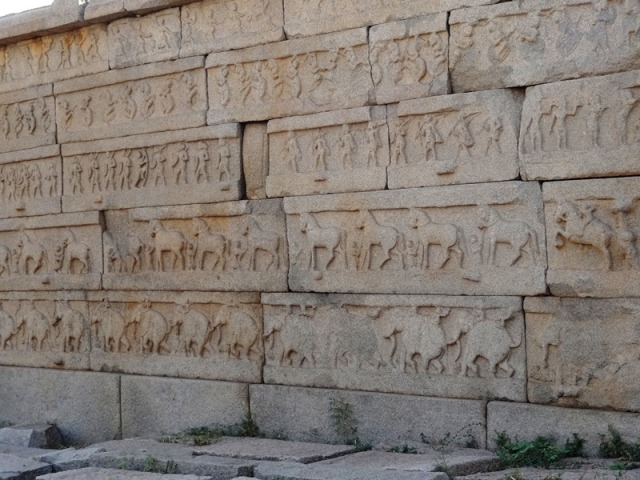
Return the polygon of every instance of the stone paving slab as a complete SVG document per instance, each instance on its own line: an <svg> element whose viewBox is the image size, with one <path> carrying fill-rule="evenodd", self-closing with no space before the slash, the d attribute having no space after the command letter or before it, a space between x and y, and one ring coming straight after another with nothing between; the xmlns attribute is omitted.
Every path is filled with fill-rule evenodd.
<svg viewBox="0 0 640 480"><path fill-rule="evenodd" d="M52 469L51 465L45 463L8 454L0 453L0 480L31 480L35 478L39 475L50 473Z"/></svg>
<svg viewBox="0 0 640 480"><path fill-rule="evenodd" d="M574 470L545 469L526 467L527 468L512 469L493 472L486 472L460 477L464 480L508 480L512 479L531 480L546 480L550 479L565 480L635 480L640 479L640 470L635 470L625 471L597 468Z"/></svg>
<svg viewBox="0 0 640 480"><path fill-rule="evenodd" d="M338 457L352 453L357 449L353 446L302 442L295 442L273 439L224 437L211 445L194 449L194 456L207 455L268 461L285 461L302 463L306 464Z"/></svg>
<svg viewBox="0 0 640 480"><path fill-rule="evenodd" d="M256 467L255 472L256 478L267 480L382 480L448 480L447 474L440 472L415 472L378 470L373 468L365 468L321 465L317 464L305 465L284 462L275 464L261 464Z"/></svg>
<svg viewBox="0 0 640 480"><path fill-rule="evenodd" d="M53 449L61 447L62 442L62 438L56 426L49 424L23 424L19 425L14 425L0 429L0 444L7 444L26 447L39 448L49 448Z"/></svg>
<svg viewBox="0 0 640 480"><path fill-rule="evenodd" d="M0 442L0 453L4 454L8 454L24 458L34 458L39 455L46 455L52 452L52 451L48 449L38 448L25 447L6 444Z"/></svg>
<svg viewBox="0 0 640 480"><path fill-rule="evenodd" d="M37 477L37 480L84 480L88 479L95 480L196 480L214 480L213 477L208 476L154 473L126 471L118 469L87 467L81 469L64 472L48 474Z"/></svg>
<svg viewBox="0 0 640 480"><path fill-rule="evenodd" d="M55 471L60 471L73 470L88 467L89 465L89 459L92 455L105 451L101 448L91 447L80 449L71 448L60 450L49 451L32 456L36 460L41 461L52 465Z"/></svg>

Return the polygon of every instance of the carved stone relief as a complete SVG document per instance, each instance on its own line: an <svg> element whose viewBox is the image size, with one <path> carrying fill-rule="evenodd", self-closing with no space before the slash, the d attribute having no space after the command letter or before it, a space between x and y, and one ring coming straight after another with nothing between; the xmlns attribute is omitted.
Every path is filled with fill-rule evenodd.
<svg viewBox="0 0 640 480"><path fill-rule="evenodd" d="M51 84L26 89L19 92L0 94L0 153L34 148L47 145L56 144L55 108Z"/></svg>
<svg viewBox="0 0 640 480"><path fill-rule="evenodd" d="M264 294L265 382L328 388L342 388L460 398L482 398L486 395L522 401L526 398L525 387L524 324L520 301L516 298L485 297L385 296L294 294Z"/></svg>
<svg viewBox="0 0 640 480"><path fill-rule="evenodd" d="M0 154L0 218L53 214L61 212L60 198L62 193L62 162L59 145L51 146L4 154Z"/></svg>
<svg viewBox="0 0 640 480"><path fill-rule="evenodd" d="M65 181L65 192L63 203L65 211L81 211L91 209L120 208L237 200L241 197L241 163L240 130L237 124L166 132L160 136L156 134L126 137L118 140L117 145L108 140L63 145Z"/></svg>
<svg viewBox="0 0 640 480"><path fill-rule="evenodd" d="M597 179L583 181L544 183L544 189L547 247L549 254L549 268L547 280L554 295L565 296L598 296L603 297L640 295L640 177Z"/></svg>
<svg viewBox="0 0 640 480"><path fill-rule="evenodd" d="M188 4L181 8L182 22L182 46L180 52L182 57L241 48L284 40L282 2L274 0L251 0L240 2L229 0L205 0L200 2Z"/></svg>
<svg viewBox="0 0 640 480"><path fill-rule="evenodd" d="M449 93L447 15L444 13L420 18L371 27L370 38L370 59L377 103L382 104Z"/></svg>
<svg viewBox="0 0 640 480"><path fill-rule="evenodd" d="M582 75L594 75L640 68L640 18L637 1L581 0L568 0L559 5L555 0L534 0L525 2L510 2L489 7L462 9L452 12L450 20L451 28L451 48L450 59L451 81L456 92L537 84L572 78Z"/></svg>
<svg viewBox="0 0 640 480"><path fill-rule="evenodd" d="M527 337L528 391L529 401L566 407L601 408L631 411L640 411L638 376L640 369L640 304L637 299L581 299L544 297L525 299Z"/></svg>
<svg viewBox="0 0 640 480"><path fill-rule="evenodd" d="M237 293L173 293L169 300L166 293L148 292L138 294L129 292L96 292L89 295L92 342L91 360L93 369L103 371L115 371L127 373L213 379L246 382L260 382L263 359L262 324L262 310L259 300L259 294Z"/></svg>
<svg viewBox="0 0 640 480"><path fill-rule="evenodd" d="M78 292L46 293L15 292L0 294L0 359L3 365L10 365L34 367L84 369L89 368L89 355L90 343L87 304L83 301L83 294Z"/></svg>
<svg viewBox="0 0 640 480"><path fill-rule="evenodd" d="M367 33L364 28L324 36L320 38L291 40L272 44L266 48L261 46L242 50L211 54L207 57L209 100L208 124L213 124L229 122L258 120L363 106L367 104L372 86L368 56Z"/></svg>
<svg viewBox="0 0 640 480"><path fill-rule="evenodd" d="M110 289L145 290L147 285L153 285L154 289L171 290L252 291L279 291L287 289L288 254L281 200L257 200L177 207L137 209L106 212L107 231L104 238L104 287Z"/></svg>
<svg viewBox="0 0 640 480"><path fill-rule="evenodd" d="M421 16L432 13L449 11L464 7L496 3L496 0L447 0L435 2L426 2L419 0L284 0L285 10L285 29L289 37L313 35L369 25L373 25L391 21Z"/></svg>
<svg viewBox="0 0 640 480"><path fill-rule="evenodd" d="M506 91L490 91L445 96L402 102L395 108L390 107L389 123L391 143L391 164L388 170L390 188L401 188L461 183L475 183L491 181L509 180L517 177L519 172L517 148L522 96Z"/></svg>
<svg viewBox="0 0 640 480"><path fill-rule="evenodd" d="M181 31L180 12L178 8L173 8L135 18L127 18L115 21L109 24L109 60L111 68L120 68L147 63L174 59L179 57L181 38Z"/></svg>
<svg viewBox="0 0 640 480"><path fill-rule="evenodd" d="M101 25L93 25L64 33L40 37L9 45L5 47L0 47L0 92L23 89L26 87L105 71L109 69L107 51L108 51L106 26Z"/></svg>
<svg viewBox="0 0 640 480"><path fill-rule="evenodd" d="M638 159L640 152L640 132L637 127L640 122L640 71L635 71L582 80L576 80L528 88L525 101L520 136L520 157L522 161L523 176L529 179L549 179L638 174L640 170Z"/></svg>
<svg viewBox="0 0 640 480"><path fill-rule="evenodd" d="M187 59L146 66L133 67L126 70L115 70L98 77L85 77L56 84L56 111L60 142L74 142L152 132L203 126L205 122L206 101L205 78L201 56Z"/></svg>
<svg viewBox="0 0 640 480"><path fill-rule="evenodd" d="M386 185L386 168L389 162L389 149L385 107L362 107L357 109L345 110L270 121L268 125L269 139L269 174L266 181L267 196L280 196L384 189Z"/></svg>
<svg viewBox="0 0 640 480"><path fill-rule="evenodd" d="M546 267L541 192L537 185L518 182L439 187L380 192L285 198L291 260L289 286L296 291L390 293L419 293L533 295L545 292L544 274Z"/></svg>
<svg viewBox="0 0 640 480"><path fill-rule="evenodd" d="M0 220L0 291L21 290L45 290L96 289L100 288L102 246L99 216L97 212L93 213L64 214L25 218Z"/></svg>

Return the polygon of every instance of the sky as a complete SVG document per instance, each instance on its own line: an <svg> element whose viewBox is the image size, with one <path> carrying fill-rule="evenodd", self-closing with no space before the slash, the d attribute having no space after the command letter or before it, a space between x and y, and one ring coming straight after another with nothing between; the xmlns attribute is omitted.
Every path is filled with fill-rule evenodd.
<svg viewBox="0 0 640 480"><path fill-rule="evenodd" d="M0 16L12 13L28 10L39 7L49 5L54 1L52 0L0 0Z"/></svg>

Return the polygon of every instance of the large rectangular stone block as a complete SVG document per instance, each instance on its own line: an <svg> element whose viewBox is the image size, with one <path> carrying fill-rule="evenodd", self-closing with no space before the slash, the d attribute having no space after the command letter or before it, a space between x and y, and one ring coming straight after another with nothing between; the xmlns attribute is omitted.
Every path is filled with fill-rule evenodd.
<svg viewBox="0 0 640 480"><path fill-rule="evenodd" d="M8 45L0 48L0 92L23 89L30 86L49 83L71 78L105 71L109 69L108 58L107 29L102 25L94 25L59 34L45 36Z"/></svg>
<svg viewBox="0 0 640 480"><path fill-rule="evenodd" d="M640 67L640 37L639 8L631 2L609 2L605 0L530 0L525 2L506 2L499 5L457 10L451 13L450 66L452 86L455 92L540 84L583 76L611 73Z"/></svg>
<svg viewBox="0 0 640 480"><path fill-rule="evenodd" d="M285 204L291 253L289 281L291 290L351 293L419 293L482 295L537 295L546 291L545 276L546 262L541 193L538 184L518 182L436 187L380 192L285 198Z"/></svg>
<svg viewBox="0 0 640 480"><path fill-rule="evenodd" d="M68 80L55 84L55 91L57 104L56 115L58 130L58 142L64 143L125 136L137 134L205 126L206 103L205 74L202 56L192 58L109 71L103 74Z"/></svg>
<svg viewBox="0 0 640 480"><path fill-rule="evenodd" d="M15 92L0 94L0 140L0 153L27 149L56 144L55 106L52 94L52 84L28 88Z"/></svg>
<svg viewBox="0 0 640 480"><path fill-rule="evenodd" d="M340 443L357 438L359 442L368 443L398 445L411 441L435 443L445 442L452 445L484 447L486 438L485 409L483 402L478 400L462 400L433 398L421 396L403 395L270 385L250 385L250 411L262 431L271 434L285 435L289 440L316 441ZM351 437L345 440L345 433Z"/></svg>
<svg viewBox="0 0 640 480"><path fill-rule="evenodd" d="M109 61L111 68L120 68L152 62L164 61L178 58L181 44L181 30L180 11L177 7L143 16L117 20L109 24Z"/></svg>
<svg viewBox="0 0 640 480"><path fill-rule="evenodd" d="M640 329L640 301L636 299L583 299L546 297L525 299L527 332L528 396L530 402L578 407L603 408L632 411L640 411L638 372L640 365L640 353L638 349Z"/></svg>
<svg viewBox="0 0 640 480"><path fill-rule="evenodd" d="M266 193L266 179L269 173L269 137L268 133L267 122L257 122L244 125L242 136L242 169L243 167L246 194L248 199L262 199L267 198Z"/></svg>
<svg viewBox="0 0 640 480"><path fill-rule="evenodd" d="M45 216L0 220L0 291L23 290L48 290L99 289L101 284L102 260L102 225L98 211L85 213L50 215Z"/></svg>
<svg viewBox="0 0 640 480"><path fill-rule="evenodd" d="M116 140L103 140L63 145L65 190L62 202L64 211L124 208L147 206L185 204L237 200L242 197L241 130L237 123L217 126L127 137Z"/></svg>
<svg viewBox="0 0 640 480"><path fill-rule="evenodd" d="M442 96L402 102L395 108L390 106L391 164L388 170L390 188L403 188L436 185L510 180L518 177L518 137L521 109L522 96L515 92L499 90Z"/></svg>
<svg viewBox="0 0 640 480"><path fill-rule="evenodd" d="M62 371L52 369L9 367L2 366L0 370L0 416L3 421L14 423L47 423L56 424L66 442L74 444L87 444L114 439L119 435L120 421L120 400L119 391L120 377L116 375L90 372Z"/></svg>
<svg viewBox="0 0 640 480"><path fill-rule="evenodd" d="M375 99L378 104L384 104L432 95L441 95L449 93L448 61L448 50L447 13L439 14L375 26L370 30L370 58L373 82L375 87Z"/></svg>
<svg viewBox="0 0 640 480"><path fill-rule="evenodd" d="M233 51L210 54L207 58L209 102L209 110L207 119L209 124L252 121L364 106L368 103L372 87L369 60L367 31L363 28L313 38L292 40Z"/></svg>
<svg viewBox="0 0 640 480"><path fill-rule="evenodd" d="M549 269L547 273L547 281L553 295L562 296L622 297L627 296L640 296L640 258L638 254L638 235L640 231L640 211L638 203L640 188L640 177L582 180L559 182L548 182L543 185Z"/></svg>
<svg viewBox="0 0 640 480"><path fill-rule="evenodd" d="M282 2L277 0L250 0L239 3L229 0L205 0L200 2L187 5L181 9L182 21L182 44L180 52L182 57L221 51L243 48L266 43L281 41L285 39L283 27L283 9Z"/></svg>
<svg viewBox="0 0 640 480"><path fill-rule="evenodd" d="M90 329L87 306L82 292L7 292L0 294L0 362L5 365L54 368L89 369Z"/></svg>
<svg viewBox="0 0 640 480"><path fill-rule="evenodd" d="M0 218L53 214L61 212L62 172L62 162L59 145L51 145L27 150L0 154L0 203L2 207L0 211Z"/></svg>
<svg viewBox="0 0 640 480"><path fill-rule="evenodd" d="M386 168L389 163L389 146L385 107L361 107L354 109L329 112L306 116L272 120L268 123L269 141L269 174L266 181L266 195L274 197L280 196L374 190L383 190L386 186L387 177Z"/></svg>
<svg viewBox="0 0 640 480"><path fill-rule="evenodd" d="M287 291L288 255L282 202L278 200L256 200L212 204L110 211L106 212L104 287L110 289L143 290L265 291Z"/></svg>
<svg viewBox="0 0 640 480"><path fill-rule="evenodd" d="M488 443L490 448L495 448L495 441L498 434L504 432L513 439L526 440L532 440L540 435L553 438L560 445L571 439L574 432L585 441L584 448L585 453L590 456L596 456L603 435L609 435L609 427L613 428L621 434L624 441L631 442L637 441L638 435L637 425L640 420L640 414L621 412L611 412L600 410L566 408L520 403L492 402L487 405L487 423Z"/></svg>
<svg viewBox="0 0 640 480"><path fill-rule="evenodd" d="M526 375L524 340L524 322L518 297L391 296L295 294L263 294L266 351L265 382L316 387L350 389L459 398L499 398L526 401Z"/></svg>
<svg viewBox="0 0 640 480"><path fill-rule="evenodd" d="M248 414L248 386L240 383L177 379L166 379L153 377L123 376L121 385L122 403L122 436L128 437L156 435L179 432L187 428L217 425L229 426L241 422Z"/></svg>
<svg viewBox="0 0 640 480"><path fill-rule="evenodd" d="M285 14L285 30L289 37L305 36L336 31L426 15L431 13L444 12L464 7L495 3L498 0L442 0L435 2L427 2L420 0L332 0L328 1L316 0L312 2L305 0L284 0Z"/></svg>
<svg viewBox="0 0 640 480"><path fill-rule="evenodd" d="M522 175L527 179L555 179L638 174L640 170L638 159L640 152L640 134L634 127L640 120L640 111L636 107L640 101L636 91L640 81L640 70L607 76L569 81L532 87L527 90L520 134L520 156L522 164Z"/></svg>
<svg viewBox="0 0 640 480"><path fill-rule="evenodd" d="M88 309L92 328L91 368L95 370L163 376L212 379L249 382L260 382L262 376L263 352L262 331L262 311L259 294L192 292L188 293L138 292L92 292L88 298L89 302Z"/></svg>

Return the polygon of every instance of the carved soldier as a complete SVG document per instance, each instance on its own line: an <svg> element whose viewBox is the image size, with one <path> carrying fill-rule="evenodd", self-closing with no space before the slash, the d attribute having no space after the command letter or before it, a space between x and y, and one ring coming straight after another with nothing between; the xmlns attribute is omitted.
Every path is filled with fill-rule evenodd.
<svg viewBox="0 0 640 480"><path fill-rule="evenodd" d="M471 157L471 153L470 149L476 144L468 124L468 119L475 114L468 114L466 115L461 112L457 115L459 116L451 131L451 135L455 137L457 141L458 149L456 155L456 160L461 157L463 151L468 159Z"/></svg>
<svg viewBox="0 0 640 480"><path fill-rule="evenodd" d="M231 150L230 149L226 138L219 138L218 159L218 180L222 182L226 175L226 180L229 181L231 176L230 169Z"/></svg>
<svg viewBox="0 0 640 480"><path fill-rule="evenodd" d="M589 37L595 45L594 48L596 54L604 54L609 52L610 48L608 36L608 29L609 25L613 24L617 15L615 9L608 5L608 0L594 0L593 4L595 11L595 17L592 22L592 28Z"/></svg>
<svg viewBox="0 0 640 480"><path fill-rule="evenodd" d="M45 175L45 180L47 184L47 191L49 197L57 196L58 175L57 168L55 162L48 163L47 172Z"/></svg>
<svg viewBox="0 0 640 480"><path fill-rule="evenodd" d="M210 182L209 181L208 163L210 160L207 144L203 142L199 142L196 147L195 158L195 175L196 183L201 183L202 179L206 183Z"/></svg>
<svg viewBox="0 0 640 480"><path fill-rule="evenodd" d="M217 89L221 99L221 106L227 106L230 101L230 88L228 84L229 70L229 66L223 65L216 76Z"/></svg>
<svg viewBox="0 0 640 480"><path fill-rule="evenodd" d="M378 151L381 146L380 139L378 133L378 125L370 121L368 124L367 129L365 133L365 142L367 149L367 166L370 167L374 166L377 167L378 165Z"/></svg>
<svg viewBox="0 0 640 480"><path fill-rule="evenodd" d="M325 136L319 131L313 143L314 161L315 170L319 172L323 172L327 170L327 164L326 162L329 151Z"/></svg>
<svg viewBox="0 0 640 480"><path fill-rule="evenodd" d="M42 189L42 176L39 168L37 164L33 164L30 168L29 174L30 174L29 180L29 184L31 192L31 198L35 198L39 194L40 198L43 196Z"/></svg>
<svg viewBox="0 0 640 480"><path fill-rule="evenodd" d="M398 117L394 123L391 134L392 154L392 160L395 165L407 165L406 152L406 121L401 121Z"/></svg>
<svg viewBox="0 0 640 480"><path fill-rule="evenodd" d="M47 103L45 99L41 97L35 103L35 110L37 118L39 118L41 122L42 128L45 132L49 133L52 123L51 112Z"/></svg>
<svg viewBox="0 0 640 480"><path fill-rule="evenodd" d="M124 88L122 95L120 97L120 102L123 106L123 111L126 119L133 120L136 115L137 111L137 105L133 97L133 88L130 84L126 84Z"/></svg>
<svg viewBox="0 0 640 480"><path fill-rule="evenodd" d="M167 80L164 85L164 87L159 90L158 95L163 114L167 115L173 112L175 108L175 100L172 93L173 84L173 80Z"/></svg>
<svg viewBox="0 0 640 480"><path fill-rule="evenodd" d="M175 184L178 185L182 182L188 185L187 166L189 159L189 155L188 150L186 144L181 144L179 148L174 157L172 164L172 168L174 169L175 177Z"/></svg>
<svg viewBox="0 0 640 480"><path fill-rule="evenodd" d="M292 99L296 99L300 97L301 92L302 88L301 81L299 74L300 60L298 56L294 56L291 60L290 64L287 70L287 85L288 85L290 94Z"/></svg>
<svg viewBox="0 0 640 480"><path fill-rule="evenodd" d="M130 157L131 151L127 149L121 157L120 167L119 174L119 187L122 191L126 186L127 190L131 188L131 175L132 161Z"/></svg>
<svg viewBox="0 0 640 480"><path fill-rule="evenodd" d="M340 149L340 155L342 163L342 167L345 169L349 168L353 168L353 155L355 154L357 147L353 132L351 130L348 124L343 124L341 128L341 132L338 140L338 144Z"/></svg>
<svg viewBox="0 0 640 480"><path fill-rule="evenodd" d="M78 191L83 194L82 175L83 170L79 160L75 159L72 165L71 170L71 178L70 180L72 193L74 194Z"/></svg>
<svg viewBox="0 0 640 480"><path fill-rule="evenodd" d="M431 115L426 115L419 121L419 130L416 136L419 136L424 150L424 154L425 162L436 161L438 160L437 155L436 145L443 142L442 136L441 136Z"/></svg>
<svg viewBox="0 0 640 480"><path fill-rule="evenodd" d="M68 102L63 99L58 101L58 106L62 113L63 123L63 127L66 131L70 128L73 121L74 113Z"/></svg>
<svg viewBox="0 0 640 480"><path fill-rule="evenodd" d="M150 166L153 172L154 176L154 186L158 186L158 184L163 184L161 185L166 186L166 178L165 169L166 157L164 153L166 147L156 147L150 161Z"/></svg>
<svg viewBox="0 0 640 480"><path fill-rule="evenodd" d="M255 62L252 67L251 72L250 80L251 90L253 92L255 100L262 103L266 94L267 86L266 80L263 75L263 66L262 62Z"/></svg>
<svg viewBox="0 0 640 480"><path fill-rule="evenodd" d="M616 126L618 133L618 140L621 145L628 145L628 122L631 111L632 111L639 99L633 92L631 89L621 89L618 93L618 107L616 115Z"/></svg>
<svg viewBox="0 0 640 480"><path fill-rule="evenodd" d="M23 122L25 126L26 130L29 135L34 135L36 128L36 120L34 114L34 104L30 102L25 108L23 114L24 114L23 118Z"/></svg>
<svg viewBox="0 0 640 480"><path fill-rule="evenodd" d="M137 188L141 188L146 186L147 181L148 177L149 165L148 157L147 153L145 149L136 149L134 153L136 159L136 163L138 168L138 174L134 186Z"/></svg>
<svg viewBox="0 0 640 480"><path fill-rule="evenodd" d="M272 99L278 99L282 95L283 89L283 81L280 74L278 62L275 59L271 58L267 61L268 79L268 88L269 94Z"/></svg>
<svg viewBox="0 0 640 480"><path fill-rule="evenodd" d="M497 116L492 115L486 119L483 125L483 128L487 135L487 142L485 150L485 154L488 154L490 149L493 147L499 155L501 153L500 140L504 127L501 119Z"/></svg>
<svg viewBox="0 0 640 480"><path fill-rule="evenodd" d="M577 103L572 106L566 96L561 96L550 103L552 120L550 127L551 132L556 131L557 136L558 148L563 149L567 148L567 117L576 115L578 107Z"/></svg>
<svg viewBox="0 0 640 480"><path fill-rule="evenodd" d="M100 166L98 160L98 154L94 152L91 156L91 160L89 174L89 181L91 186L91 190L94 194L97 188L97 191L101 191L100 176Z"/></svg>
<svg viewBox="0 0 640 480"><path fill-rule="evenodd" d="M111 187L112 191L116 189L115 175L116 175L117 164L114 156L114 152L107 152L107 158L106 163L107 169L105 173L105 190L107 190Z"/></svg>
<svg viewBox="0 0 640 480"><path fill-rule="evenodd" d="M300 165L302 158L302 154L297 140L295 135L292 131L288 131L284 148L286 152L287 165L291 172L299 173L300 169Z"/></svg>
<svg viewBox="0 0 640 480"><path fill-rule="evenodd" d="M587 127L591 135L591 144L595 147L599 147L600 119L603 113L608 107L602 105L601 98L600 96L596 94L591 97L585 104L587 119L586 118Z"/></svg>
<svg viewBox="0 0 640 480"><path fill-rule="evenodd" d="M455 66L462 56L464 52L473 46L474 42L473 36L474 24L463 24L457 37L452 37L453 43L451 46L450 63L451 67Z"/></svg>

